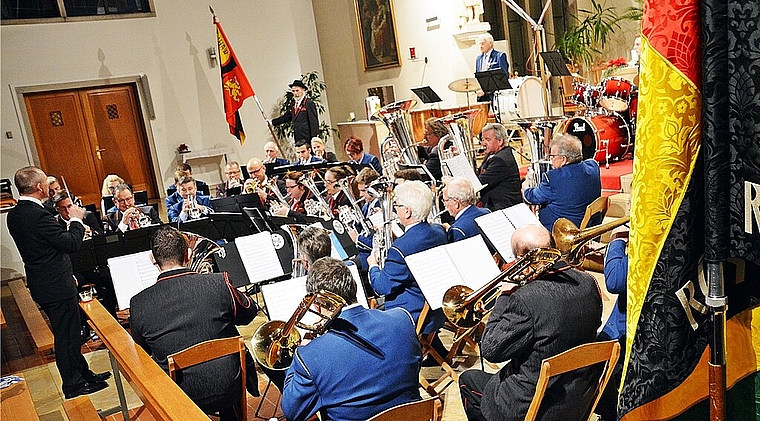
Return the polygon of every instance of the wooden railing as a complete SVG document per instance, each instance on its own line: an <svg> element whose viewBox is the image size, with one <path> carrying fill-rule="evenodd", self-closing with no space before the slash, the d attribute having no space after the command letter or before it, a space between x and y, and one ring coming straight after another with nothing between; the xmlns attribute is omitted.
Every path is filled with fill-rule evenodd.
<svg viewBox="0 0 760 421"><path fill-rule="evenodd" d="M130 335L96 299L91 301L80 303L80 306L89 318L91 326L108 349L113 359L118 365L118 370L128 381L145 406L156 419L168 421L173 420L209 420L208 416L202 411L140 346L136 344ZM117 381L119 372L114 374Z"/></svg>

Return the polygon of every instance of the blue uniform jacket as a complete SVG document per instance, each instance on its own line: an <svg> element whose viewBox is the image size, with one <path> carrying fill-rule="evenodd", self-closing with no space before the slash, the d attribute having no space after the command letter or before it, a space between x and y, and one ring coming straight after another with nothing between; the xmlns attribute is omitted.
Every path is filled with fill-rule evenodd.
<svg viewBox="0 0 760 421"><path fill-rule="evenodd" d="M539 220L551 233L554 222L561 217L568 219L578 226L582 220L587 206L601 195L601 185L599 164L595 161L590 159L547 171L538 187L524 189L525 200L530 204L546 206L539 211Z"/></svg>
<svg viewBox="0 0 760 421"><path fill-rule="evenodd" d="M390 407L404 403L419 400L418 381L421 357L421 349L410 314L400 309L384 311L368 309L357 305L343 310L339 317L333 321L329 331L296 350L293 362L286 373L281 404L285 417L292 421L306 420L320 409L323 420L365 420Z"/></svg>
<svg viewBox="0 0 760 421"><path fill-rule="evenodd" d="M486 208L480 208L474 205L471 205L459 214L450 227L447 234L449 243L469 238L478 235L480 232L475 222L475 219L483 215L490 213L490 210Z"/></svg>
<svg viewBox="0 0 760 421"><path fill-rule="evenodd" d="M506 53L492 49L488 57L488 66L486 70L502 69L509 80L509 65ZM475 71L477 72L481 70L481 66L483 59L483 55L479 54L476 59L476 64ZM478 102L491 101L491 93L487 91L484 96L476 98Z"/></svg>
<svg viewBox="0 0 760 421"><path fill-rule="evenodd" d="M184 205L184 201L180 196L180 200L167 210L167 214L170 222L177 222L181 217L181 213ZM196 194L197 202L200 205L207 207L208 211L206 214L210 213L212 210L210 206L210 200L209 196L205 196L200 194Z"/></svg>
<svg viewBox="0 0 760 421"><path fill-rule="evenodd" d="M599 336L601 340L618 339L625 335L626 331L627 281L628 257L626 253L626 241L621 239L617 239L610 242L605 256L604 272L606 289L611 293L618 294L617 300L608 319Z"/></svg>
<svg viewBox="0 0 760 421"><path fill-rule="evenodd" d="M407 265L404 257L441 245L446 244L447 240L445 232L442 226L420 222L410 228L400 237L396 240L388 251L386 260L382 270L376 266L371 267L369 273L370 282L375 292L381 295L385 295L385 309L400 307L410 312L416 322L425 303L425 298ZM432 333L442 326L445 320L442 312L440 309L429 314L421 333Z"/></svg>
<svg viewBox="0 0 760 421"><path fill-rule="evenodd" d="M372 166L378 174L382 174L383 172L382 166L377 156L372 155L364 152L361 159L358 163L361 164L368 164Z"/></svg>

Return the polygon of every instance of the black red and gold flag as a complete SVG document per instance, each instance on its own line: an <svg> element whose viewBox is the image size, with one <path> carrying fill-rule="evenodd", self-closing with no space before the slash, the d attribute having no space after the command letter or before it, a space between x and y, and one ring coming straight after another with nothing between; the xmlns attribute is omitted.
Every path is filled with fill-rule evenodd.
<svg viewBox="0 0 760 421"><path fill-rule="evenodd" d="M245 135L239 113L245 99L251 97L255 94L234 52L231 47L218 19L214 16L214 23L216 27L218 46L218 55L221 66L222 86L226 119L229 125L230 133L236 137L242 146L245 140Z"/></svg>

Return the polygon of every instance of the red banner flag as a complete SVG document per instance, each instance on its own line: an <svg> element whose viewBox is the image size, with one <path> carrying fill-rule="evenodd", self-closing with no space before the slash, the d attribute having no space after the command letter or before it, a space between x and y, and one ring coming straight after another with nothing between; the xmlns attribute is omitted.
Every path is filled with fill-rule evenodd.
<svg viewBox="0 0 760 421"><path fill-rule="evenodd" d="M216 27L218 46L218 55L221 66L222 86L226 119L229 125L230 133L239 139L241 146L245 140L245 136L240 116L238 111L246 98L253 96L255 94L242 68L239 64L236 56L230 45L218 19L214 16L214 23Z"/></svg>

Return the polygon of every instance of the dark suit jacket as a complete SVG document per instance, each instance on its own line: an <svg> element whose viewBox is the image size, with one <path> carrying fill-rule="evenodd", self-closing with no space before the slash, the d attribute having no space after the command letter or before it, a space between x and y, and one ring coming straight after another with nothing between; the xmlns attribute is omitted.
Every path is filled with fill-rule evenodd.
<svg viewBox="0 0 760 421"><path fill-rule="evenodd" d="M314 137L318 136L319 132L319 122L316 107L314 103L310 98L306 97L302 101L298 109L294 109L293 105L285 114L272 120L273 125L277 126L288 122L292 122L293 126L294 141L305 139L309 141Z"/></svg>
<svg viewBox="0 0 760 421"><path fill-rule="evenodd" d="M167 356L207 340L239 336L236 326L250 323L258 311L256 303L249 297L239 292L227 282L224 274L199 274L183 268L161 273L157 283L135 295L130 301L130 325L135 342L142 346L164 370L168 371ZM240 397L240 372L237 354L208 362L183 370L178 383L191 399L205 411L229 407ZM255 370L248 369L247 375L256 377Z"/></svg>
<svg viewBox="0 0 760 421"><path fill-rule="evenodd" d="M482 205L488 208L492 211L503 209L522 202L521 183L520 178L519 169L510 147L504 147L496 153L488 156L484 160L480 168L478 177L481 183L488 185L480 191L480 197Z"/></svg>
<svg viewBox="0 0 760 421"><path fill-rule="evenodd" d="M534 393L542 360L560 353L578 345L594 341L600 322L602 310L601 297L595 279L587 274L573 269L544 276L520 288L510 295L502 295L497 299L492 314L488 320L481 344L482 356L494 363L510 362L491 378L483 390L481 408L487 419L512 420L523 420ZM579 420L587 406L581 397L596 385L600 371L595 368L575 371L569 376L559 376L550 380L539 414L539 419L558 420ZM592 378L596 373L597 379Z"/></svg>
<svg viewBox="0 0 760 421"><path fill-rule="evenodd" d="M334 153L330 151L325 151L324 155L319 157L323 159L327 162L338 162L338 160L335 154L336 153Z"/></svg>
<svg viewBox="0 0 760 421"><path fill-rule="evenodd" d="M488 58L488 66L486 70L493 70L501 68L509 80L509 66L506 53L492 49ZM492 96L492 92L485 92L485 96L477 97L477 102L491 101ZM476 65L475 70L476 72L480 71L483 59L483 55L481 53L476 59Z"/></svg>
<svg viewBox="0 0 760 421"><path fill-rule="evenodd" d="M400 307L410 312L416 322L425 303L425 298L405 261L405 257L447 243L446 235L441 225L432 225L425 222L420 222L410 228L400 237L393 242L392 246L388 251L386 260L382 270L376 266L371 267L369 271L370 282L373 288L378 294L385 295L385 309ZM439 310L428 314L422 333L432 333L443 325L444 321L443 313Z"/></svg>
<svg viewBox="0 0 760 421"><path fill-rule="evenodd" d="M421 356L421 351L414 324L408 312L398 309L384 311L365 309L359 305L342 311L328 332L297 349L293 362L286 375L282 399L283 412L288 420L305 420L321 409L322 419L341 420L365 420L390 407L420 399L418 388L418 378Z"/></svg>
<svg viewBox="0 0 760 421"><path fill-rule="evenodd" d="M118 231L118 226L121 221L122 213L117 209L116 211L108 213L106 218L109 226L110 231ZM159 217L157 211L151 206L139 206L140 210L144 213L149 216L152 224L161 224L162 222Z"/></svg>
<svg viewBox="0 0 760 421"><path fill-rule="evenodd" d="M102 235L104 232L102 223L91 211L86 211L83 220L84 224L91 228L92 235ZM59 215L56 219L64 230L66 230L67 224Z"/></svg>
<svg viewBox="0 0 760 421"><path fill-rule="evenodd" d="M77 222L71 223L68 231L64 230L48 211L36 203L26 200L19 200L17 205L8 212L7 221L8 229L24 262L27 285L34 300L40 304L50 303L76 297L77 291L72 275L72 265L68 253L76 252L81 246L84 235L84 226Z"/></svg>
<svg viewBox="0 0 760 421"><path fill-rule="evenodd" d="M472 205L461 212L451 225L447 233L449 243L450 242L454 242L478 235L480 232L475 222L475 219L491 212L486 208L480 208L474 205Z"/></svg>

